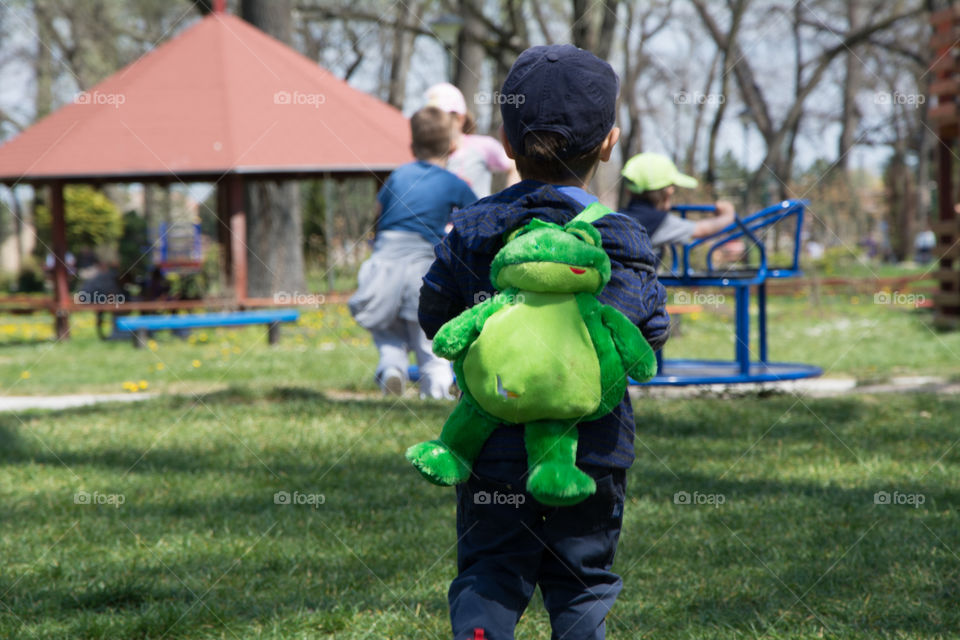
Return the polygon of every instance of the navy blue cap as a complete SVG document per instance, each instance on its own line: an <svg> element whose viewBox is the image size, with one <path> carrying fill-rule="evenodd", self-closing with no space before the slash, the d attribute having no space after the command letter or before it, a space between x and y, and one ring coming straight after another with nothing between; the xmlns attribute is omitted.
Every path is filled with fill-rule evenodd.
<svg viewBox="0 0 960 640"><path fill-rule="evenodd" d="M562 134L568 143L558 157L570 158L591 150L602 142L615 123L619 80L610 64L591 53L569 44L532 47L523 52L516 60L503 84L499 101L505 134L516 153L522 153L522 143L527 132L550 131Z"/></svg>

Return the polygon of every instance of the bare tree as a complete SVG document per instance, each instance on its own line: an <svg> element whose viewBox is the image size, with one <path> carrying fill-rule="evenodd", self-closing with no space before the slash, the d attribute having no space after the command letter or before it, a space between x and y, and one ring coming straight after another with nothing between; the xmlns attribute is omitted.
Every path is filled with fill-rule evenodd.
<svg viewBox="0 0 960 640"><path fill-rule="evenodd" d="M691 0L705 28L718 47L726 49L728 45L735 61L732 68L742 98L749 109L750 116L766 142L766 152L762 164L751 176L749 190L754 194L762 178L771 174L776 178L780 197L787 197L792 167L787 164L792 159L788 147L803 116L805 103L821 82L834 60L855 46L869 40L871 36L890 28L897 23L920 15L924 9L919 6L903 8L900 2L894 3L897 10L885 16L874 15L872 21L848 32L835 34L839 42L831 46L823 46L816 55L807 60L799 61L800 71L795 75L799 80L792 101L784 116L777 121L772 112L769 95L770 90L762 87L750 58L736 41L730 42L729 31L722 28L717 18L704 0ZM830 33L834 31L821 24L822 29ZM727 10L728 17L732 10L728 3Z"/></svg>
<svg viewBox="0 0 960 640"><path fill-rule="evenodd" d="M252 297L267 297L280 290L293 292L306 290L303 250L303 228L298 186L291 182L278 183L263 181L247 183L246 196L248 264L248 294ZM241 0L241 14L244 19L279 40L290 43L292 39L291 8L289 0Z"/></svg>

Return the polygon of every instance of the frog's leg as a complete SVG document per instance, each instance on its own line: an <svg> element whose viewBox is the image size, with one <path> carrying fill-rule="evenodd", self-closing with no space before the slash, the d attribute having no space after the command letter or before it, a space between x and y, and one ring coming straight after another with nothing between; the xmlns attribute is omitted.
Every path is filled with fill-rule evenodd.
<svg viewBox="0 0 960 640"><path fill-rule="evenodd" d="M467 399L461 399L445 423L439 439L420 443L412 446L406 451L406 457L428 481L441 486L448 486L465 482L470 476L473 462L490 434L498 427L498 423L482 415L473 406Z"/></svg>
<svg viewBox="0 0 960 640"><path fill-rule="evenodd" d="M574 420L545 420L527 423L525 427L525 440L528 457L529 472L526 489L541 503L550 506L563 506L575 504L595 493L596 489L595 480L575 466L578 438L578 429Z"/></svg>

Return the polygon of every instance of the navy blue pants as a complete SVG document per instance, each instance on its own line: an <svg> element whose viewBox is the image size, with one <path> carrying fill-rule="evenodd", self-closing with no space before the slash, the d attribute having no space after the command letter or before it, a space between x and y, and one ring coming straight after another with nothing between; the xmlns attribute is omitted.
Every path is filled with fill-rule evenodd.
<svg viewBox="0 0 960 640"><path fill-rule="evenodd" d="M457 488L458 575L449 589L450 612L454 639L513 640L515 627L539 584L551 622L553 640L602 640L605 636L605 618L621 589L621 578L610 571L621 530L626 481L624 469L580 467L597 480L597 494L574 506L544 507L525 491L526 462L476 462L472 479ZM483 635L475 635L476 629L483 629Z"/></svg>

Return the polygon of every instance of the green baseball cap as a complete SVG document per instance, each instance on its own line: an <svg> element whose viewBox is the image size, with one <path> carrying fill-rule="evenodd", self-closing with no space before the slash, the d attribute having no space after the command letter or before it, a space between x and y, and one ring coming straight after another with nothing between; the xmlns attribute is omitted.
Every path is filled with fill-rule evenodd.
<svg viewBox="0 0 960 640"><path fill-rule="evenodd" d="M629 190L638 193L662 189L672 185L687 188L695 188L698 183L696 179L679 171L676 166L668 157L661 154L648 152L633 156L624 166L621 173L627 180Z"/></svg>

